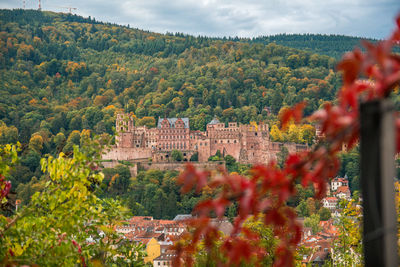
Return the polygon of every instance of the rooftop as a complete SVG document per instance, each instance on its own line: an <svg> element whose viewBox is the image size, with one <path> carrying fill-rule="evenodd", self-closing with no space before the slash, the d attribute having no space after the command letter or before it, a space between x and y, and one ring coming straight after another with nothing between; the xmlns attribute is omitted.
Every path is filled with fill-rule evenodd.
<svg viewBox="0 0 400 267"><path fill-rule="evenodd" d="M189 118L159 118L157 126L157 128L161 128L161 122L166 119L167 121L168 119L168 121L171 126L171 128L175 128L175 124L178 119L181 119L184 123L184 128L189 128Z"/></svg>
<svg viewBox="0 0 400 267"><path fill-rule="evenodd" d="M209 123L207 124L209 125L213 125L221 123L220 122L215 116L212 121Z"/></svg>

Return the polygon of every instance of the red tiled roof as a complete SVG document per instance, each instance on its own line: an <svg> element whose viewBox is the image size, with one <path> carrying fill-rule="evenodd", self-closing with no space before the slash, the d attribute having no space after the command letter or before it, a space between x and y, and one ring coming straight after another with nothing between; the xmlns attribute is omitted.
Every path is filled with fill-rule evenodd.
<svg viewBox="0 0 400 267"><path fill-rule="evenodd" d="M336 193L340 193L341 192L345 193L349 193L349 191L350 191L348 186L341 186L337 188Z"/></svg>

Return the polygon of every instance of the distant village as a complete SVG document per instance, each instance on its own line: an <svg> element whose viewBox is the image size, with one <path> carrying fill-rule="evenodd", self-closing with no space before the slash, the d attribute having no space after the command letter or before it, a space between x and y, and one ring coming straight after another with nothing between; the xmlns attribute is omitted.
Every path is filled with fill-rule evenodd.
<svg viewBox="0 0 400 267"><path fill-rule="evenodd" d="M152 263L154 267L163 266L172 266L172 262L175 254L171 247L175 241L187 231L185 220L193 217L189 213L182 215L178 215L172 220L157 220L150 216L135 216L115 227L115 230L123 235L129 241L144 244L147 255L145 258L145 263ZM348 184L348 179L346 178L334 178L328 183L327 196L322 201L322 205L331 211L332 218L326 221L319 221L319 227L320 231L313 234L311 227L304 227L304 218L298 218L299 223L303 225L302 239L299 245L308 249L308 253L300 256L302 256L302 264L306 265L310 264L320 266L327 261L332 262L337 262L341 260L334 254L333 243L339 232L335 226L335 221L341 214L338 205L340 199L350 200L350 190ZM212 220L214 224L224 235L230 235L233 227L230 221L226 218Z"/></svg>
<svg viewBox="0 0 400 267"><path fill-rule="evenodd" d="M303 255L302 264L308 264L310 263L314 266L322 266L323 262L329 261L333 262L333 265L340 263L340 258L335 254L332 246L335 238L337 237L338 233L335 223L336 219L342 215L339 206L339 201L342 200L351 201L351 194L347 177L342 178L336 177L327 184L327 188L326 197L322 199L322 206L330 210L332 217L329 221L320 221L319 228L322 230L317 233L313 234L311 227L303 227L303 233L300 245L310 249L311 251L308 255Z"/></svg>

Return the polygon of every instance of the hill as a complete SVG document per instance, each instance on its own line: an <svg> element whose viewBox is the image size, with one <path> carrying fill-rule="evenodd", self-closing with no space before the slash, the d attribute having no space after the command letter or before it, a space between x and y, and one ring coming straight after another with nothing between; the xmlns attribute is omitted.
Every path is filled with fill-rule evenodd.
<svg viewBox="0 0 400 267"><path fill-rule="evenodd" d="M336 60L330 57L271 43L230 39L216 39L205 37L195 37L182 34L158 34L108 23L99 22L94 19L68 14L27 10L0 10L0 143L20 141L25 145L22 154L21 166L14 174L16 184L28 182L33 176L40 177L42 173L38 167L40 156L47 153L55 154L61 151L70 152L73 144L79 144L81 132L88 130L100 134L104 133L113 134L116 112L133 112L138 118L136 124L154 126L157 117L189 117L192 129L204 130L206 123L216 116L223 122L234 121L244 123L264 121L271 125L276 123L276 115L283 108L304 100L308 102L306 113L310 114L326 101L333 101L340 84L340 77L334 70Z"/></svg>
<svg viewBox="0 0 400 267"><path fill-rule="evenodd" d="M80 144L81 137L91 132L99 134L112 134L117 112L131 112L137 116L136 125L154 126L158 117L186 117L190 119L191 129L203 130L208 122L215 116L222 122L234 121L244 123L265 121L277 132L277 114L284 108L304 100L308 102L306 113L310 114L327 101L335 101L336 93L341 83L340 75L334 71L337 59L313 52L326 49L329 53L341 53L335 44L329 49L330 38L339 45L341 41L332 36L314 46L307 41L310 36L263 37L255 40L232 38L219 39L178 34L160 34L98 21L74 15L32 10L0 10L0 144L11 143L19 141L23 144L20 163L9 175L10 180L20 199L27 202L32 194L42 188L42 172L39 166L40 159L44 154L71 153L74 144ZM179 212L189 212L200 196L194 195L182 200L174 179L177 173L148 172L131 179L127 166L120 167L105 171L106 178L102 185L105 195L123 196L136 214L155 214L168 195L170 207L179 207ZM173 217L178 210L172 208L164 214L159 212L156 217ZM235 166L235 171L246 172L247 166ZM305 47L305 51L287 46ZM157 190L155 183L163 187L162 191ZM116 174L121 178L111 183ZM278 45L281 41L288 46Z"/></svg>
<svg viewBox="0 0 400 267"><path fill-rule="evenodd" d="M345 53L351 51L356 47L362 47L361 42L364 41L372 42L376 42L378 40L355 37L340 35L333 35L311 34L280 34L276 35L259 37L252 39L251 42L256 43L261 43L265 44L274 43L285 46L307 51L323 55L327 55L334 58L339 60Z"/></svg>

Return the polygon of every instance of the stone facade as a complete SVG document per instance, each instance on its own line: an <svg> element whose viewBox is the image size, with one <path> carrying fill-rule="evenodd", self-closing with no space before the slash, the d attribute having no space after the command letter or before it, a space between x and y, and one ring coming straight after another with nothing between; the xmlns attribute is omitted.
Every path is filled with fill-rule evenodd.
<svg viewBox="0 0 400 267"><path fill-rule="evenodd" d="M181 151L184 157L184 161L189 161L193 154L198 153L198 162L205 162L219 150L223 156L230 155L234 157L238 162L249 164L266 163L276 158L276 155L284 145L291 152L301 151L307 149L306 145L279 143L270 141L268 124L248 125L240 125L235 122L229 122L227 126L216 119L214 119L208 124L205 132L190 130L189 118L160 118L156 128L148 128L145 126L134 126L134 121L126 114L118 114L116 122L117 135L116 140L116 146L114 147L103 156L103 159L140 161L165 162L170 162L170 154L172 150L177 150Z"/></svg>

